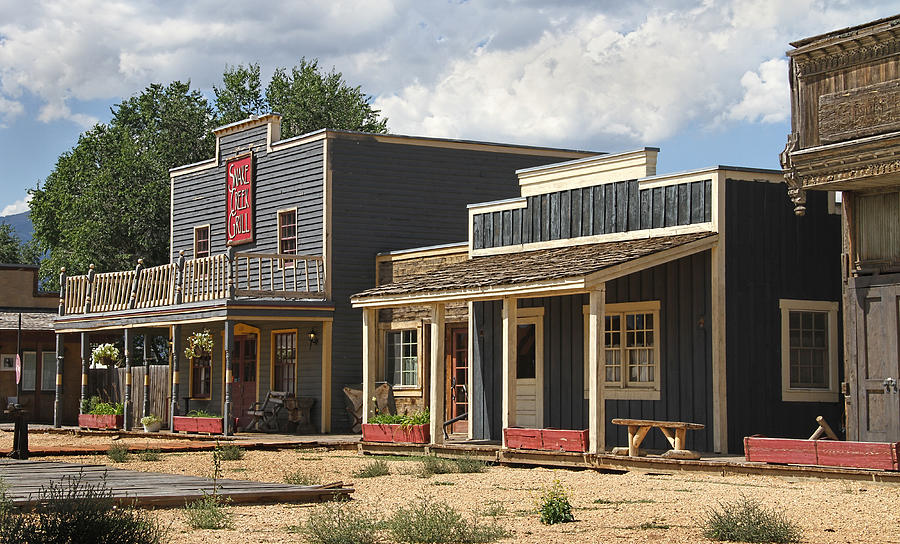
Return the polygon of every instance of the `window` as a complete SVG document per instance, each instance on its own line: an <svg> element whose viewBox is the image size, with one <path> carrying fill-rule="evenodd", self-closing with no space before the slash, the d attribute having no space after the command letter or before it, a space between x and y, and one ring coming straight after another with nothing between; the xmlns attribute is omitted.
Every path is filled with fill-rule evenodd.
<svg viewBox="0 0 900 544"><path fill-rule="evenodd" d="M210 254L210 229L209 225L194 228L194 258L208 257Z"/></svg>
<svg viewBox="0 0 900 544"><path fill-rule="evenodd" d="M404 329L406 330L390 331L386 332L386 356L385 360L386 380L396 386L404 386L413 387L418 386L418 340L417 329Z"/></svg>
<svg viewBox="0 0 900 544"><path fill-rule="evenodd" d="M22 359L22 367L21 386L23 391L35 391L36 387L37 371L37 353L33 351L24 351Z"/></svg>
<svg viewBox="0 0 900 544"><path fill-rule="evenodd" d="M659 400L660 353L659 346L659 301L647 301L645 302L605 304L605 329L604 333L605 361L602 376L604 383L604 397L613 399ZM589 318L587 305L584 310L584 397L588 398L590 370L588 364Z"/></svg>
<svg viewBox="0 0 900 544"><path fill-rule="evenodd" d="M838 400L837 351L837 317L838 303L825 301L809 301L782 299L780 303L781 315L782 381L782 401L834 402Z"/></svg>
<svg viewBox="0 0 900 544"><path fill-rule="evenodd" d="M284 391L296 394L297 342L297 332L295 331L277 331L273 333L273 390L280 391Z"/></svg>
<svg viewBox="0 0 900 544"><path fill-rule="evenodd" d="M191 371L191 398L210 398L211 368L211 356L207 355L200 357L192 357L190 361Z"/></svg>
<svg viewBox="0 0 900 544"><path fill-rule="evenodd" d="M55 352L43 351L41 359L42 364L41 371L41 391L55 391L56 381L56 368L57 364Z"/></svg>
<svg viewBox="0 0 900 544"><path fill-rule="evenodd" d="M282 211L278 212L278 252L285 254L297 254L297 226L296 209L290 210Z"/></svg>

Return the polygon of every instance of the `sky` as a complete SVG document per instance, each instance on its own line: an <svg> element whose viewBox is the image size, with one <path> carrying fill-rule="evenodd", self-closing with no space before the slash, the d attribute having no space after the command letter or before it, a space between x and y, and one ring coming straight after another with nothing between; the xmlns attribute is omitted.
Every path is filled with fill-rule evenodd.
<svg viewBox="0 0 900 544"><path fill-rule="evenodd" d="M36 187L51 172L59 155L74 147L81 132L110 119L110 107L154 84L186 79L211 99L226 66L259 62L265 79L278 67L293 67L302 57L319 59L321 67L342 72L347 83L360 86L386 118L391 133L617 152L647 146L660 147L659 174L719 165L776 168L789 129L788 64L784 54L791 41L895 14L900 6L897 1L801 0L610 1L606 0L539 1L535 0L339 0L265 3L194 0L123 1L73 0L62 2L0 0L0 216L26 211L28 189Z"/></svg>

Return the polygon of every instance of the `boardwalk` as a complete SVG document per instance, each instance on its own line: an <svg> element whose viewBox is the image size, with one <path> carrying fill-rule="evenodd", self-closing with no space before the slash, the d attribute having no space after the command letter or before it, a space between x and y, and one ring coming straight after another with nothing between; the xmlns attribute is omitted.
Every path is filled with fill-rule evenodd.
<svg viewBox="0 0 900 544"><path fill-rule="evenodd" d="M114 498L123 503L139 506L179 506L213 492L213 481L207 478L119 469L105 466L39 461L0 460L0 476L7 487L7 495L15 504L26 505L36 501L42 488L46 488L52 482L66 486L70 481L79 479L93 487L104 482ZM346 495L353 492L353 488L322 486L299 486L275 483L222 479L217 480L217 494L235 503L313 502L331 499L339 495Z"/></svg>

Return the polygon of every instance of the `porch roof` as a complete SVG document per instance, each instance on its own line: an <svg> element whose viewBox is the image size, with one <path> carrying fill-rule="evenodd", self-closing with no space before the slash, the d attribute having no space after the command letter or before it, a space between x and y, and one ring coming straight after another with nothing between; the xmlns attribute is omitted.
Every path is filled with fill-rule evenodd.
<svg viewBox="0 0 900 544"><path fill-rule="evenodd" d="M717 243L718 235L714 232L694 233L598 243L477 257L425 273L409 276L395 282L364 291L353 296L351 300L356 307L387 306L457 300L483 300L508 296L519 296L584 291L598 283L709 249Z"/></svg>
<svg viewBox="0 0 900 544"><path fill-rule="evenodd" d="M35 311L22 311L22 330L43 331L54 331L54 321L56 314L53 310L48 310L43 312ZM18 330L20 311L0 311L0 330Z"/></svg>

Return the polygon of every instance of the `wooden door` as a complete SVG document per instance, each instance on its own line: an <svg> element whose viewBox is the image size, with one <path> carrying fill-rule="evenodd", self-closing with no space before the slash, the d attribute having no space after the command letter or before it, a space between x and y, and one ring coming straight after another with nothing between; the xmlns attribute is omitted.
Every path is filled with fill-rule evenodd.
<svg viewBox="0 0 900 544"><path fill-rule="evenodd" d="M468 328L448 327L448 337L445 342L447 351L447 374L446 385L447 421L468 413ZM468 434L468 418L463 418L462 420L454 422L448 432Z"/></svg>
<svg viewBox="0 0 900 544"><path fill-rule="evenodd" d="M539 318L520 318L517 333L516 397L516 413L515 426L529 428L541 428L543 423L543 416L542 399L543 395L542 374L542 329Z"/></svg>
<svg viewBox="0 0 900 544"><path fill-rule="evenodd" d="M257 361L257 334L236 335L234 342L233 363L232 361L233 375L232 392L234 416L238 418L238 428L245 428L249 425L251 418L246 414L249 407L256 401L257 383L256 373Z"/></svg>
<svg viewBox="0 0 900 544"><path fill-rule="evenodd" d="M855 355L856 386L856 432L851 432L851 437L862 441L889 442L900 441L900 364L898 358L898 317L900 313L900 285L887 285L850 289L848 298L851 302L849 310L855 313L847 322L856 330L848 330L849 349L851 361Z"/></svg>

